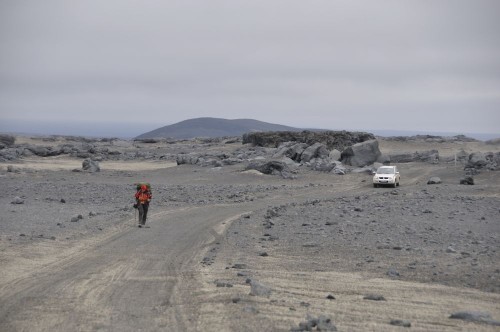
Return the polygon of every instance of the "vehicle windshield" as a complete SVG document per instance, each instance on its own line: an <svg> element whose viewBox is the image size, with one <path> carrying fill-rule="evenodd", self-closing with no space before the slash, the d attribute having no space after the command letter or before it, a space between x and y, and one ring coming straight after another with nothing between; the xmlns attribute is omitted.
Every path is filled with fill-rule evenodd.
<svg viewBox="0 0 500 332"><path fill-rule="evenodd" d="M395 172L395 168L379 168L377 171L378 174L394 174Z"/></svg>

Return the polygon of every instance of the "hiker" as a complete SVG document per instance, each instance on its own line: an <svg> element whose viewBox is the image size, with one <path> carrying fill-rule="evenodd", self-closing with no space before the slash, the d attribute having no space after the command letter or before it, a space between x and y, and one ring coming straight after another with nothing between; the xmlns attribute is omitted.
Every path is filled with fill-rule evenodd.
<svg viewBox="0 0 500 332"><path fill-rule="evenodd" d="M137 207L139 212L139 225L137 226L141 227L145 225L147 217L147 214L149 206L152 196L151 192L145 184L142 184L135 194L136 202Z"/></svg>

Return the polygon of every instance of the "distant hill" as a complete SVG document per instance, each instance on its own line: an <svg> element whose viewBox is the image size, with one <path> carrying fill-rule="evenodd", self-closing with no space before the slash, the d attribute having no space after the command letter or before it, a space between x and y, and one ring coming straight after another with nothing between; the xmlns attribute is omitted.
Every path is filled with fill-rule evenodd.
<svg viewBox="0 0 500 332"><path fill-rule="evenodd" d="M239 136L249 132L272 131L300 131L301 129L282 125L268 123L251 119L236 119L232 120L219 118L202 117L183 121L147 132L136 137L135 139L162 138L185 139L189 139L197 137L209 137L207 138L230 136Z"/></svg>

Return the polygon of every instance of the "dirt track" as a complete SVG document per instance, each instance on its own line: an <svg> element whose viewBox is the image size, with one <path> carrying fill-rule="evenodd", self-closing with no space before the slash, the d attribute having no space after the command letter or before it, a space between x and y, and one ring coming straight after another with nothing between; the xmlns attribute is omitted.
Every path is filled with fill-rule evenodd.
<svg viewBox="0 0 500 332"><path fill-rule="evenodd" d="M146 167L140 172L119 173L105 170L92 178L85 175L73 175L68 171L16 174L4 179L8 186L25 181L57 181L70 197L76 183L106 183L110 185L129 181L148 168L147 175L160 191L156 195L147 229L136 228L132 211L110 212L117 221L111 225L104 216L84 220L88 224L106 222L109 227L103 231L59 240L15 238L4 234L1 244L2 275L0 279L0 331L289 331L309 317L329 316L339 331L400 331L402 327L388 325L392 319L409 320L413 331L496 331L498 326L448 319L451 313L464 310L489 312L494 319L500 319L500 294L463 286L450 287L442 284L445 280L427 281L424 268L421 282L388 278L365 265L357 266L358 252L345 243L345 257L338 257L335 245L341 240L324 233L329 230L319 225L331 217L331 213L309 216L317 208L307 202L317 201L326 208L338 208L342 203L348 207L346 227L363 218L350 214L349 205L359 197L370 197L364 208L394 190L390 188L373 189L366 174L339 176L317 173L299 174L299 179L285 181L275 177L240 173L238 167L216 170L183 167L155 170ZM489 204L485 199L498 200L498 179L494 172L478 176L476 187L458 187L453 183L461 172L438 165L400 165L405 177L398 198L402 203L424 190L435 196L437 207L450 190L460 196L482 198L471 203L451 202L467 223L469 218ZM487 239L483 233L497 236L498 216L485 210L486 222L473 224L481 245L490 247L489 256L478 254L475 264L486 270L490 268L485 258L497 258L498 239ZM272 230L261 227L267 210L290 203L285 228L279 228L279 215ZM453 276L455 265L451 266L438 249L433 260L437 266ZM424 182L432 175L439 175L450 185L431 190ZM269 289L270 294L253 296L247 279L257 281ZM82 232L82 224L67 222L61 233ZM392 252L381 251L380 264L403 257ZM23 212L28 220L33 213L29 205L9 214L15 217ZM271 242L261 240L265 232L278 232L281 238ZM34 207L53 206L53 201L31 200ZM109 201L101 208L115 211L122 202ZM364 295L381 294L387 301L363 300ZM64 208L74 212L78 206L69 199ZM429 216L421 214L411 217L422 222ZM447 216L448 207L433 214ZM318 226L309 230L305 225L314 224L317 217ZM311 236L319 246L309 246ZM491 285L498 285L497 279L491 279Z"/></svg>
<svg viewBox="0 0 500 332"><path fill-rule="evenodd" d="M239 209L214 207L183 209L153 214L149 223L151 228L138 229L133 225L83 251L76 252L59 262L51 264L25 278L20 278L11 282L8 288L3 289L0 321L2 331L30 330L65 331L111 329L116 331L159 330L189 330L188 315L195 315L187 307L196 308L196 303L190 303L189 297L183 298L187 290L178 287L188 285L192 289L196 289L197 257L206 245L214 239L214 229L225 219L239 216Z"/></svg>

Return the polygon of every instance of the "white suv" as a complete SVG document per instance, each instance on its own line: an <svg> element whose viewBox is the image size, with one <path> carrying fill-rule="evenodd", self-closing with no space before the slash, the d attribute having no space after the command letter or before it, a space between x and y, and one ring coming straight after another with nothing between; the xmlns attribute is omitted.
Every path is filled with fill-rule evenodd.
<svg viewBox="0 0 500 332"><path fill-rule="evenodd" d="M373 183L374 187L378 187L380 185L390 185L395 187L400 185L400 174L396 166L380 166L377 170L373 178Z"/></svg>

